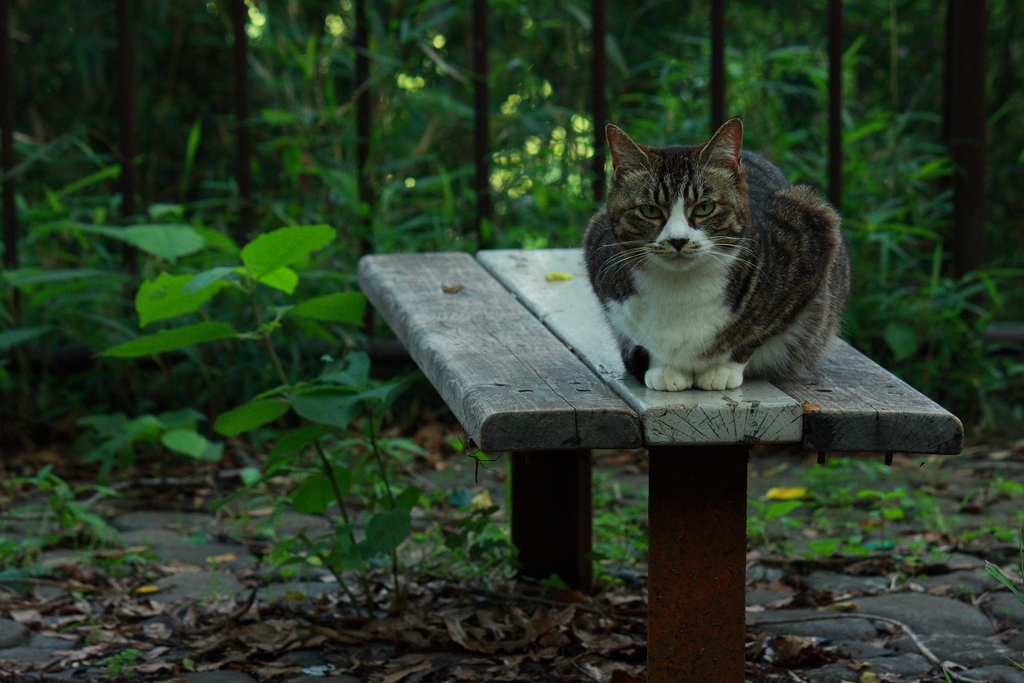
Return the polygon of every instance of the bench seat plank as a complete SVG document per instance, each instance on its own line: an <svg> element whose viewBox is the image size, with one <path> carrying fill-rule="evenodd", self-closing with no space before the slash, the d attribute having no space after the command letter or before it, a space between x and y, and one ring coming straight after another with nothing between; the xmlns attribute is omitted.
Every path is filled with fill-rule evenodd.
<svg viewBox="0 0 1024 683"><path fill-rule="evenodd" d="M821 364L805 378L772 384L748 379L739 390L719 392L656 392L647 389L624 371L614 340L588 283L580 249L550 249L546 250L500 250L480 252L477 258L594 370L600 375L641 415L646 443L653 445L675 443L762 443L799 442L808 450L955 453L962 449L963 429L959 419L838 338ZM548 273L568 273L573 280L546 279ZM733 429L715 427L732 423Z"/></svg>
<svg viewBox="0 0 1024 683"><path fill-rule="evenodd" d="M367 297L379 311L477 445L484 451L614 448L640 447L639 417L558 340L469 254L456 253L370 255L359 262L359 283Z"/></svg>
<svg viewBox="0 0 1024 683"><path fill-rule="evenodd" d="M953 454L962 451L964 432L960 420L936 403L841 340L836 339L826 356L805 378L776 382L778 387L805 405L803 446L809 450L861 451Z"/></svg>
<svg viewBox="0 0 1024 683"><path fill-rule="evenodd" d="M788 443L801 441L803 412L799 402L765 381L751 380L737 390L666 392L650 390L624 370L616 344L600 310L600 306L589 285L579 249L549 249L545 250L495 250L478 252L478 259L597 373L603 377L641 417L647 445ZM572 280L547 280L546 275L553 272L571 274Z"/></svg>

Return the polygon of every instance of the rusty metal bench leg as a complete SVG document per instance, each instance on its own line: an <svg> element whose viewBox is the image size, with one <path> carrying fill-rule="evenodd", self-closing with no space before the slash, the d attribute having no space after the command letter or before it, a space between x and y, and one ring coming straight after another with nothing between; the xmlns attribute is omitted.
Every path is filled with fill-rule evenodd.
<svg viewBox="0 0 1024 683"><path fill-rule="evenodd" d="M572 587L589 590L592 582L591 542L592 528L591 483L591 457L589 451L541 451L537 452L516 452L511 455L512 483L511 487L512 539L518 549L522 575L540 579L556 574Z"/></svg>
<svg viewBox="0 0 1024 683"><path fill-rule="evenodd" d="M747 448L734 446L650 448L648 683L741 683L744 679L745 602L745 533Z"/></svg>

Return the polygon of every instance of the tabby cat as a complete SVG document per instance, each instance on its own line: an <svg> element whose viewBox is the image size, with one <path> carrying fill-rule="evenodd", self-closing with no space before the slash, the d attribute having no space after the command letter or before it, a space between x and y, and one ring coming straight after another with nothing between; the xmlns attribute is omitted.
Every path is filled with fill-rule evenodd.
<svg viewBox="0 0 1024 683"><path fill-rule="evenodd" d="M621 128L609 124L606 134L615 170L606 203L591 219L583 244L589 277L620 347L626 369L653 390L732 389L740 386L745 374L770 379L795 378L820 359L840 325L849 289L849 262L837 213L808 186L791 186L778 168L761 156L742 150L742 123L736 117L723 125L708 142L695 146L652 147L634 142Z"/></svg>

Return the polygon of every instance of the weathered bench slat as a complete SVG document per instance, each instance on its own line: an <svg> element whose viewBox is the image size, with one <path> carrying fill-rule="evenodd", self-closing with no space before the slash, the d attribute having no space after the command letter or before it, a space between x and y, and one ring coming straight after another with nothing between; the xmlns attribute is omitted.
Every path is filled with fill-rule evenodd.
<svg viewBox="0 0 1024 683"><path fill-rule="evenodd" d="M810 450L863 451L955 454L962 450L964 432L959 419L900 379L882 368L845 342L837 339L822 362L807 377L775 383L778 387L805 405L803 446Z"/></svg>
<svg viewBox="0 0 1024 683"><path fill-rule="evenodd" d="M651 445L674 443L755 443L800 442L809 450L957 453L962 447L963 429L959 419L839 339L808 378L771 384L748 380L739 390L722 392L653 392L625 374L614 342L587 281L579 250L501 250L480 252L477 258L592 368L607 380L642 417L646 442ZM571 273L573 280L547 280L544 276L553 272ZM731 442L726 431L714 426L728 424L734 420Z"/></svg>
<svg viewBox="0 0 1024 683"><path fill-rule="evenodd" d="M735 390L664 392L650 390L625 372L616 345L600 311L600 306L588 283L579 249L552 249L548 250L496 250L478 252L478 260L511 290L567 345L571 348L642 416L645 443L652 445L685 444L744 444L797 442L801 441L802 411L799 403L767 382L754 380ZM572 280L547 280L546 275L553 272L571 274Z"/></svg>
<svg viewBox="0 0 1024 683"><path fill-rule="evenodd" d="M359 262L359 282L366 296L381 313L479 448L487 451L637 447L641 444L638 417L597 377L467 253L440 253L436 254L401 254L365 256Z"/></svg>

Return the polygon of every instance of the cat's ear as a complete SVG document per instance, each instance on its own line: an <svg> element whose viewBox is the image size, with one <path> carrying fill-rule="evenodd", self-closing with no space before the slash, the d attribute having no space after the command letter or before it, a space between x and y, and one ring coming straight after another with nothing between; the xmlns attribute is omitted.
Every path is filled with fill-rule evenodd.
<svg viewBox="0 0 1024 683"><path fill-rule="evenodd" d="M734 171L739 169L741 161L743 126L740 118L736 117L724 123L713 136L711 140L703 145L700 151L700 158L704 161L723 165Z"/></svg>
<svg viewBox="0 0 1024 683"><path fill-rule="evenodd" d="M615 180L628 171L649 169L656 157L648 146L639 144L634 141L620 128L609 123L606 127L606 134L612 158Z"/></svg>

